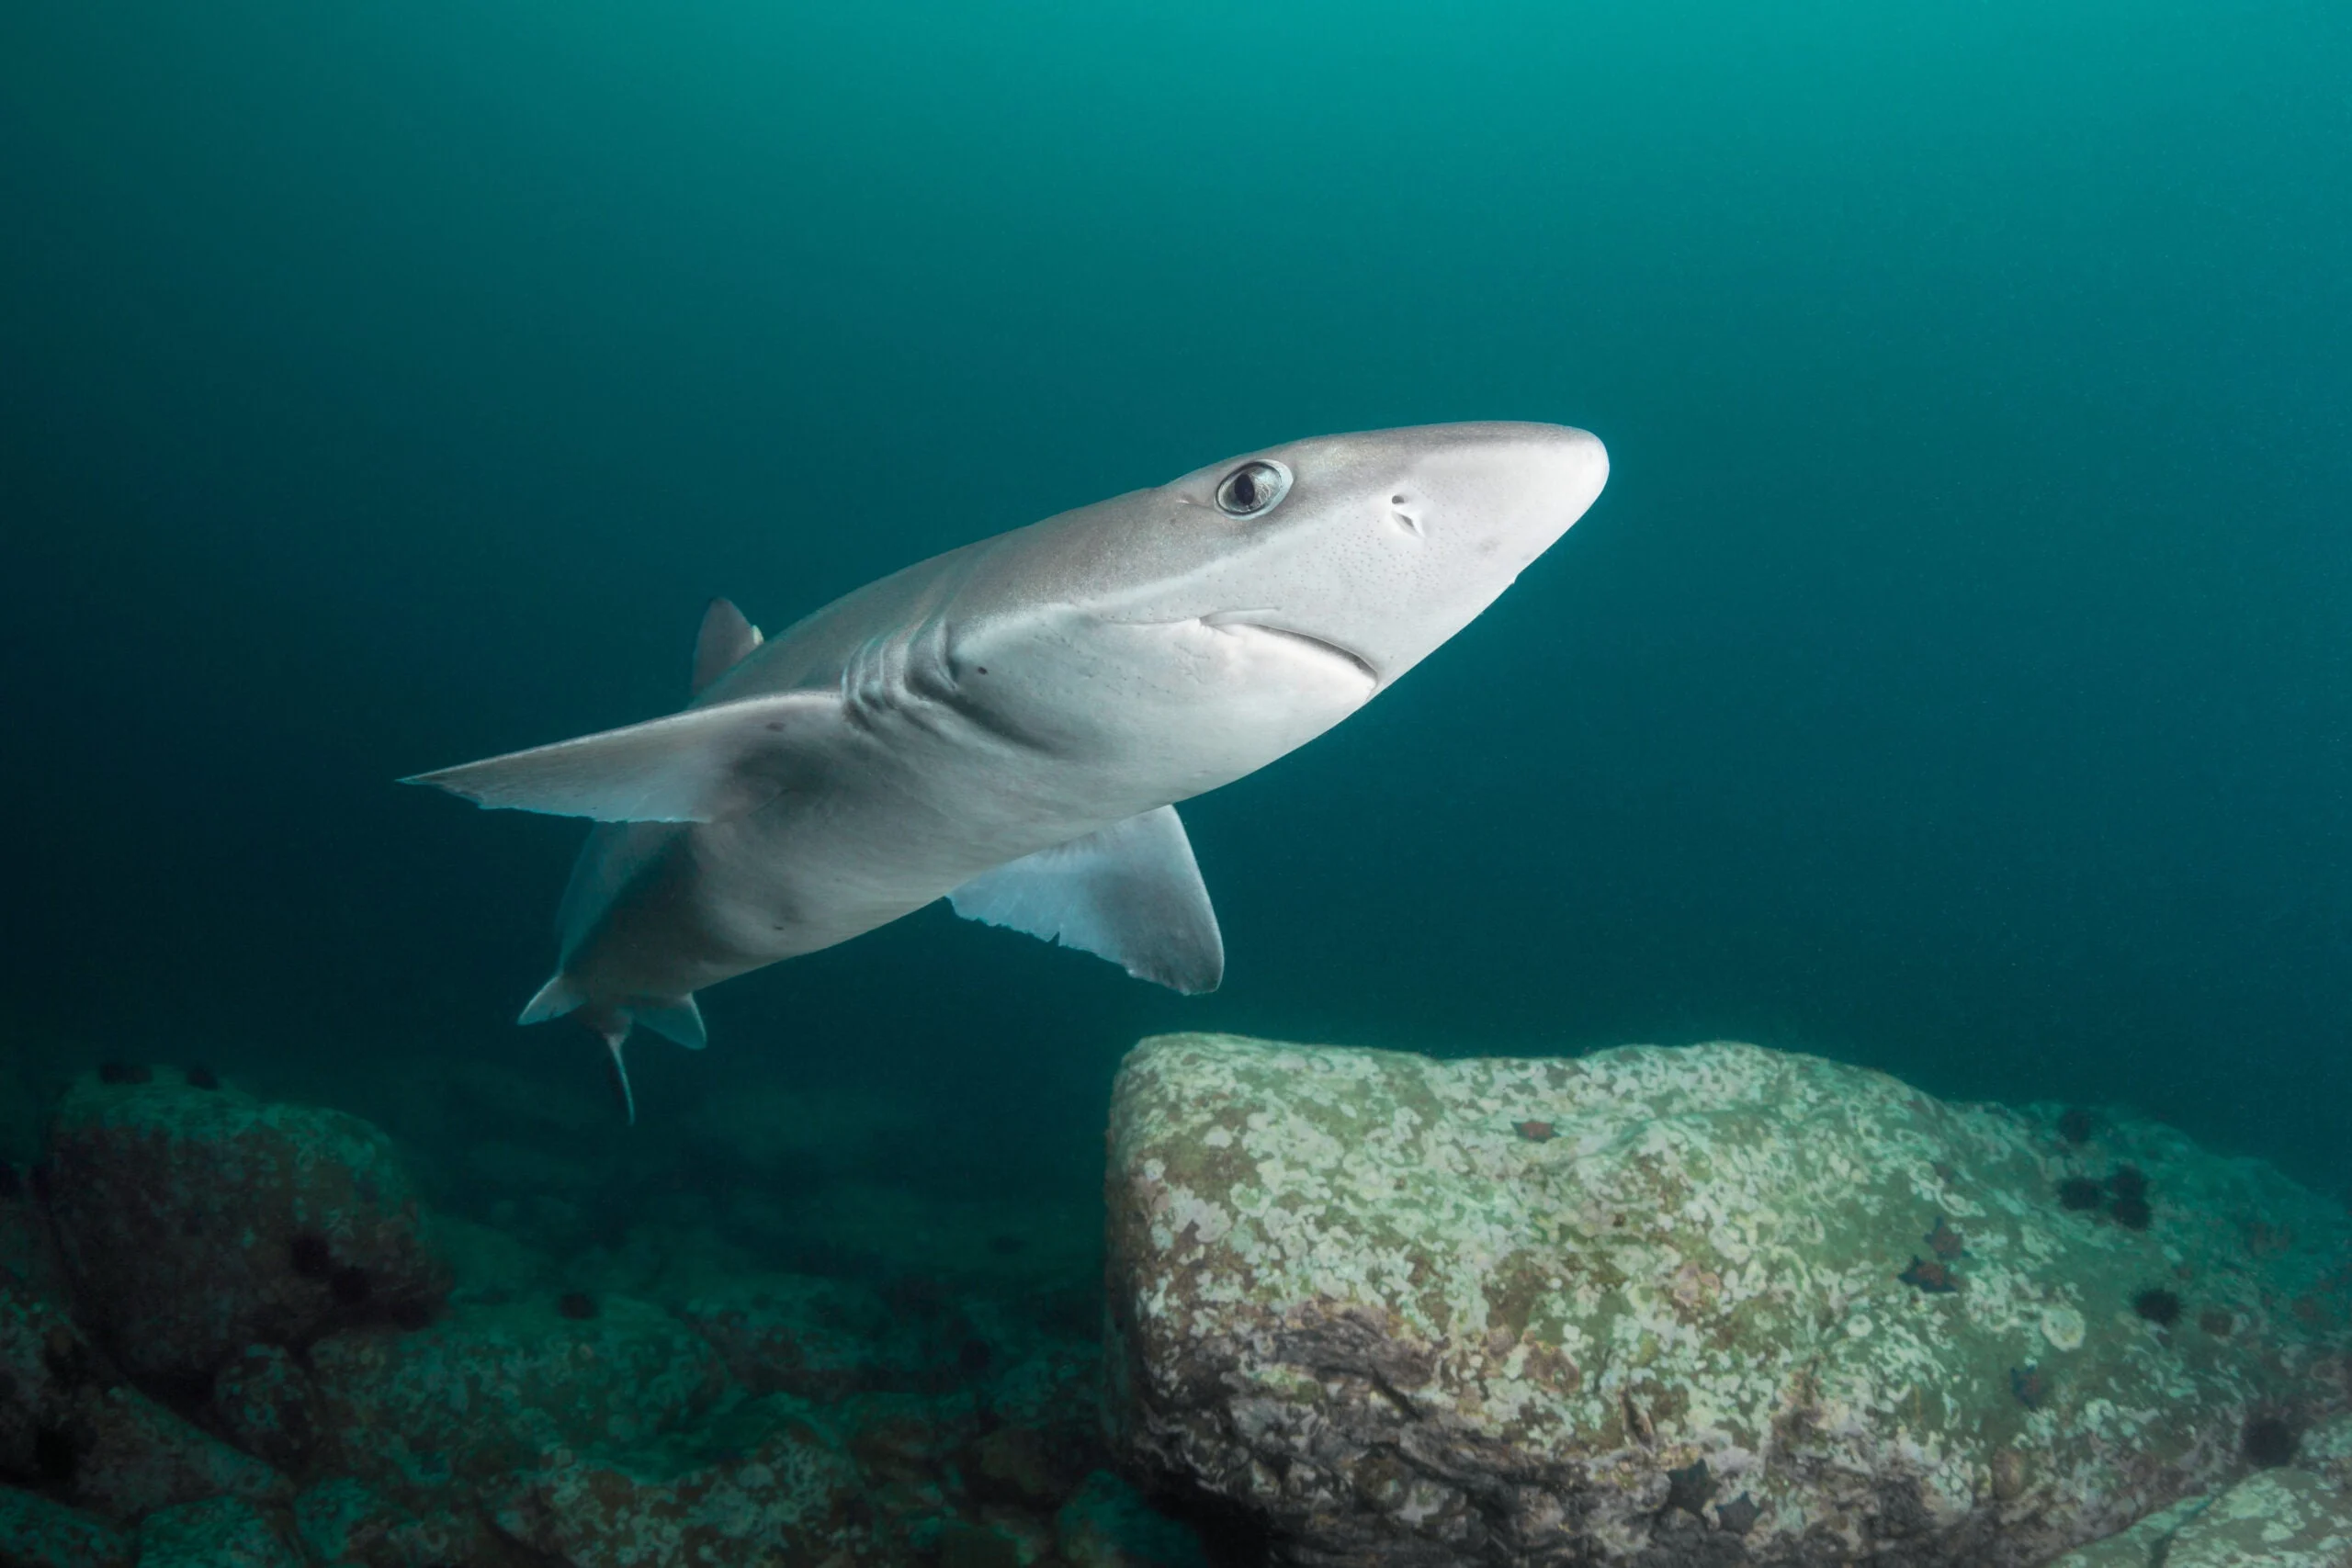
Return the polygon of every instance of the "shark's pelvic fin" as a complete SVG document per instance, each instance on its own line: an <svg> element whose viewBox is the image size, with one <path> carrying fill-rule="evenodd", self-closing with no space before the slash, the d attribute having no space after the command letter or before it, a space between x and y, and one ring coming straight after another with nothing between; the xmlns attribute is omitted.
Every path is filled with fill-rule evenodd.
<svg viewBox="0 0 2352 1568"><path fill-rule="evenodd" d="M641 998L629 1009L636 1021L673 1043L690 1049L699 1050L707 1045L707 1033L695 999L690 995L672 1001L659 1002Z"/></svg>
<svg viewBox="0 0 2352 1568"><path fill-rule="evenodd" d="M760 646L763 639L762 632L728 599L716 598L711 601L702 619L695 646L690 694L695 695Z"/></svg>
<svg viewBox="0 0 2352 1568"><path fill-rule="evenodd" d="M587 998L570 976L560 971L543 985L528 1002L517 1021L518 1025L531 1025L564 1016L580 1008Z"/></svg>
<svg viewBox="0 0 2352 1568"><path fill-rule="evenodd" d="M1173 807L1163 807L1089 835L1012 862L974 878L947 896L961 917L1009 928L1093 953L1118 964L1129 974L1190 995L1215 990L1221 981L1224 954L1216 917L1184 830Z"/></svg>
<svg viewBox="0 0 2352 1568"><path fill-rule="evenodd" d="M791 692L692 709L660 719L402 779L403 783L437 786L484 806L612 821L718 821L754 809L786 790L794 776L813 765L808 758L840 716L840 698L836 693Z"/></svg>

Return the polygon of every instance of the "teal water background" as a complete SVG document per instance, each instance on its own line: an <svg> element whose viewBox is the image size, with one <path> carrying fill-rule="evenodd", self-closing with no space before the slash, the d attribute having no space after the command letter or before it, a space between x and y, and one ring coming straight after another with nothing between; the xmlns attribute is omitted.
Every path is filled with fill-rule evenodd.
<svg viewBox="0 0 2352 1568"><path fill-rule="evenodd" d="M636 1051L649 1120L743 1082L850 1083L951 1110L972 1166L1083 1179L1112 1063L1137 1033L1185 1026L1471 1053L1735 1036L1872 1063L1949 1096L2127 1101L2324 1184L2350 1185L2352 549L2352 12L2339 4L1255 5L145 5L18 0L0 10L0 614L7 694L8 1031L71 1051L254 1063L394 1058L423 1077L472 1055L568 1083L602 1071L585 1035L507 1023L549 965L549 916L578 829L393 788L393 777L674 708L703 600L725 592L771 628L918 557L1269 442L1330 431L1475 417L1561 420L1601 434L1615 463L1604 499L1490 614L1366 713L1291 760L1185 809L1232 954L1225 990L1190 1001L941 910L710 993L710 1052Z"/></svg>

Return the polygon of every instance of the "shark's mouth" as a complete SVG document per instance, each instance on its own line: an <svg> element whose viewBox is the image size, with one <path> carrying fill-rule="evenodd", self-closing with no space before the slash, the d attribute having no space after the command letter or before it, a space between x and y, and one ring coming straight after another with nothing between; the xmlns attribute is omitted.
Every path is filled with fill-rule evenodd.
<svg viewBox="0 0 2352 1568"><path fill-rule="evenodd" d="M1341 644L1268 620L1268 612L1238 610L1216 612L1201 617L1202 624L1217 628L1245 627L1260 633L1287 639L1348 664L1376 688L1381 684L1380 673L1368 659Z"/></svg>

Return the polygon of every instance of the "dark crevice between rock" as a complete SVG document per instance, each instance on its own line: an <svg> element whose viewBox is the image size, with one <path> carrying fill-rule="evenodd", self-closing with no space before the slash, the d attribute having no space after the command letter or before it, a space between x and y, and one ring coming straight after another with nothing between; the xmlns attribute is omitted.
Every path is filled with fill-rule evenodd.
<svg viewBox="0 0 2352 1568"><path fill-rule="evenodd" d="M1199 1538L1211 1568L1270 1568L1273 1562L1273 1532L1261 1513L1187 1483L1139 1488L1154 1507L1193 1529Z"/></svg>

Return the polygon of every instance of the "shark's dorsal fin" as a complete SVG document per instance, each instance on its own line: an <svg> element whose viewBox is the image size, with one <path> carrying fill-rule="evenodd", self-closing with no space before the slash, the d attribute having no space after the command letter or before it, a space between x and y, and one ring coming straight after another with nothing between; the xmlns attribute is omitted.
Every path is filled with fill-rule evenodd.
<svg viewBox="0 0 2352 1568"><path fill-rule="evenodd" d="M729 599L716 598L710 602L702 619L695 644L690 695L698 695L713 682L762 645L763 633Z"/></svg>
<svg viewBox="0 0 2352 1568"><path fill-rule="evenodd" d="M1216 917L1182 826L1172 807L1162 807L1069 842L1025 856L975 877L948 895L958 916L1015 930L1091 953L1120 964L1128 974L1190 995L1214 990L1222 980L1223 949Z"/></svg>
<svg viewBox="0 0 2352 1568"><path fill-rule="evenodd" d="M727 819L763 805L820 765L817 759L840 714L840 698L833 693L791 692L695 708L667 717L419 775L401 782L437 786L484 806L612 821L707 822Z"/></svg>

